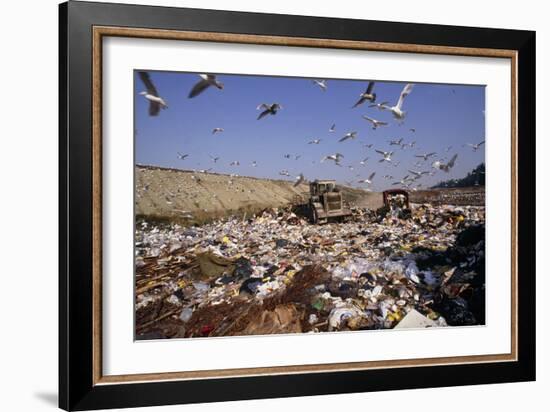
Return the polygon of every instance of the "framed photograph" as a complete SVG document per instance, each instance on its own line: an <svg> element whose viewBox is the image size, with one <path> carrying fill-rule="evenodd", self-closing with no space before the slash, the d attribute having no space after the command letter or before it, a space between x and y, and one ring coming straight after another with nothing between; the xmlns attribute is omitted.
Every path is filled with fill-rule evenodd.
<svg viewBox="0 0 550 412"><path fill-rule="evenodd" d="M60 4L60 408L80 410L523 381L535 380L535 32L524 31L82 2Z"/></svg>

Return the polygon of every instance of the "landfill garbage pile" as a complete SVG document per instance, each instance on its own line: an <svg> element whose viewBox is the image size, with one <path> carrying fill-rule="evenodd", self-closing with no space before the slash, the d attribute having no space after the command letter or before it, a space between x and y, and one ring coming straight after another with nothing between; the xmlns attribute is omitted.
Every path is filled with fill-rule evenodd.
<svg viewBox="0 0 550 412"><path fill-rule="evenodd" d="M136 252L136 335L138 339L178 338L361 330L479 325L485 322L485 207L411 204L411 213L405 216L390 212L382 214L366 209L355 209L353 218L347 223L313 225L287 208L270 209L248 219L230 218L195 227L183 227L176 224L153 225L146 221L137 222L135 238Z"/></svg>

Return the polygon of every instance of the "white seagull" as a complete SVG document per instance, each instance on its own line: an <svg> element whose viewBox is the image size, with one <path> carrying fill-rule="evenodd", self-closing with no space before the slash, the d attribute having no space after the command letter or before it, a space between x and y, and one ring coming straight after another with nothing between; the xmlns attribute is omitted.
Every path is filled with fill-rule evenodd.
<svg viewBox="0 0 550 412"><path fill-rule="evenodd" d="M357 132L355 131L351 132L349 132L340 139L339 138L339 142L342 142L349 139L355 139L357 136Z"/></svg>
<svg viewBox="0 0 550 412"><path fill-rule="evenodd" d="M326 91L327 89L327 87L326 80L312 80L312 82L318 86L319 86L322 91Z"/></svg>
<svg viewBox="0 0 550 412"><path fill-rule="evenodd" d="M482 141L476 144L467 143L467 145L471 147L474 152L476 152L480 147L481 146L485 143L485 140Z"/></svg>
<svg viewBox="0 0 550 412"><path fill-rule="evenodd" d="M233 161L228 165L233 166L239 166L240 164L240 162L238 161Z"/></svg>
<svg viewBox="0 0 550 412"><path fill-rule="evenodd" d="M412 91L414 85L410 83L409 83L405 85L405 86L401 92L401 93L396 105L391 107L385 106L387 109L391 111L394 117L398 120L403 120L406 114L406 112L402 110L402 108L405 97L409 95Z"/></svg>
<svg viewBox="0 0 550 412"><path fill-rule="evenodd" d="M403 138L401 138L397 140L390 140L389 143L390 147L392 145L401 146L402 142L403 142Z"/></svg>
<svg viewBox="0 0 550 412"><path fill-rule="evenodd" d="M210 74L201 74L198 76L202 79L194 85L187 98L192 98L197 96L209 87L213 86L221 90L224 87L222 83L217 80L216 75Z"/></svg>
<svg viewBox="0 0 550 412"><path fill-rule="evenodd" d="M362 118L368 121L372 124L372 129L375 130L380 126L384 126L388 125L388 123L371 118L365 115L363 115Z"/></svg>
<svg viewBox="0 0 550 412"><path fill-rule="evenodd" d="M329 130L329 132L334 132L335 130L335 128L336 124L332 124L332 125Z"/></svg>
<svg viewBox="0 0 550 412"><path fill-rule="evenodd" d="M149 73L141 71L138 73L141 80L144 84L147 90L138 93L146 98L149 102L149 116L157 116L159 113L161 108L165 109L168 107L165 101L160 97L156 88L152 82L150 78Z"/></svg>
<svg viewBox="0 0 550 412"><path fill-rule="evenodd" d="M409 172L415 176L415 178L419 178L423 176L422 175L430 173L427 171L420 171L408 170Z"/></svg>
<svg viewBox="0 0 550 412"><path fill-rule="evenodd" d="M222 132L225 130L222 128L217 127L212 130L212 134L216 134L217 133Z"/></svg>
<svg viewBox="0 0 550 412"><path fill-rule="evenodd" d="M323 140L321 139L316 139L309 141L308 144L318 144Z"/></svg>
<svg viewBox="0 0 550 412"><path fill-rule="evenodd" d="M369 185L372 184L372 180L376 173L377 172L373 172L367 179L359 180L358 183L364 183Z"/></svg>
<svg viewBox="0 0 550 412"><path fill-rule="evenodd" d="M376 108L379 110L383 111L388 109L388 106L386 106L390 103L388 101L384 101L384 102L374 104L370 104L369 107L370 108Z"/></svg>
<svg viewBox="0 0 550 412"><path fill-rule="evenodd" d="M178 158L181 160L186 160L184 159L190 155L188 154L183 154L179 152L177 152Z"/></svg>
<svg viewBox="0 0 550 412"><path fill-rule="evenodd" d="M450 170L454 165L458 155L456 153L450 160L448 163L444 163L440 161L437 161L432 164L432 167L436 169L442 170L447 173L450 171Z"/></svg>
<svg viewBox="0 0 550 412"><path fill-rule="evenodd" d="M335 164L340 165L340 159L345 157L343 155L339 153L335 153L335 154L326 156L321 159L321 163L325 161L326 160L331 160L335 162Z"/></svg>
<svg viewBox="0 0 550 412"><path fill-rule="evenodd" d="M399 182L393 182L392 185L402 185L406 186L408 184L409 180L409 175L404 176Z"/></svg>
<svg viewBox="0 0 550 412"><path fill-rule="evenodd" d="M217 162L220 158L219 156L213 157L215 156L209 155L211 159L214 163L218 163Z"/></svg>
<svg viewBox="0 0 550 412"><path fill-rule="evenodd" d="M429 152L431 153L427 153L416 155L414 157L421 158L425 161L426 161L431 157L437 154L435 153L437 152Z"/></svg>
<svg viewBox="0 0 550 412"><path fill-rule="evenodd" d="M289 174L288 170L284 169L283 171L282 169L279 173L279 175L286 176L290 176L290 172Z"/></svg>
<svg viewBox="0 0 550 412"><path fill-rule="evenodd" d="M360 160L360 164L364 166L369 158L370 157L368 157L364 158L361 162Z"/></svg>
<svg viewBox="0 0 550 412"><path fill-rule="evenodd" d="M393 155L393 151L389 152L387 152L376 149L375 151L383 156L383 158L379 160L379 163L386 161L390 163L392 162L391 157Z"/></svg>

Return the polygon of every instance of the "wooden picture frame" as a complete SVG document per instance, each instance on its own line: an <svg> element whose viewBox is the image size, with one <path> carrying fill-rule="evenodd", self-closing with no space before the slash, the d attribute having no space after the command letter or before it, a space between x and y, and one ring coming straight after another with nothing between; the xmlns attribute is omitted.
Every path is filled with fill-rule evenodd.
<svg viewBox="0 0 550 412"><path fill-rule="evenodd" d="M60 4L60 146L60 184L59 363L59 406L67 410L79 410L312 395L535 380L535 32L523 31L279 15L82 2ZM102 174L102 40L105 36L193 41L400 52L442 55L494 57L511 60L512 103L509 115L512 133L511 179L512 183L512 236L511 353L502 354L439 358L269 367L106 376L102 372L102 180L108 178Z"/></svg>

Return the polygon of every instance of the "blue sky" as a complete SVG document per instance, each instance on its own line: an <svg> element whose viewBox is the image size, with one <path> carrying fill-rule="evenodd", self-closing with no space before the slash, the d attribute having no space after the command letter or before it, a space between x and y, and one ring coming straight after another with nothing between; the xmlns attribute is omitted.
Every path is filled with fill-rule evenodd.
<svg viewBox="0 0 550 412"><path fill-rule="evenodd" d="M445 179L462 177L485 159L485 146L475 152L465 144L481 142L485 135L485 86L426 84L416 83L412 92L405 100L403 107L407 114L402 126L394 120L390 112L368 107L368 102L351 109L369 82L362 80L326 80L328 89L324 92L309 79L265 76L219 74L218 79L225 85L223 90L211 87L191 100L187 96L194 84L200 80L198 74L148 71L158 91L169 107L154 118L148 115L148 101L138 93L145 89L135 71L135 151L136 163L184 169L207 169L211 167L213 172L271 178L292 179L302 172L307 179L335 179L341 183L353 181L356 186L365 186L356 182L376 172L371 189L380 190L387 188L413 170L434 170L430 164L435 160L458 154L457 162L449 174L439 171L433 176L425 176L420 181L425 187ZM394 106L405 82L375 82L376 102L388 101ZM276 115L257 120L259 103L279 103L284 107ZM373 150L395 151L393 159L399 166L377 162L382 157ZM403 149L389 145L389 140L401 138L406 142L416 141L416 147ZM340 168L331 161L320 163L322 157L337 152L344 155ZM437 151L437 156L419 166L413 164L419 160L413 155ZM362 115L388 122L389 125L374 130ZM337 142L342 136L351 131L357 131L357 139ZM184 161L178 159L177 152L190 154ZM278 175L283 168L290 172L290 178ZM307 144L312 139L323 139L319 145ZM225 132L212 134L214 127L222 127ZM358 163L366 157L370 157L364 167ZM208 155L221 157L215 164ZM337 126L332 134L329 129L334 122ZM241 166L229 166L237 159ZM388 173L395 179L383 179ZM285 154L293 155L290 159L283 158ZM372 149L362 146L372 143ZM252 161L257 161L257 167L252 167ZM294 154L302 156L295 161ZM448 153L443 150L452 145Z"/></svg>

